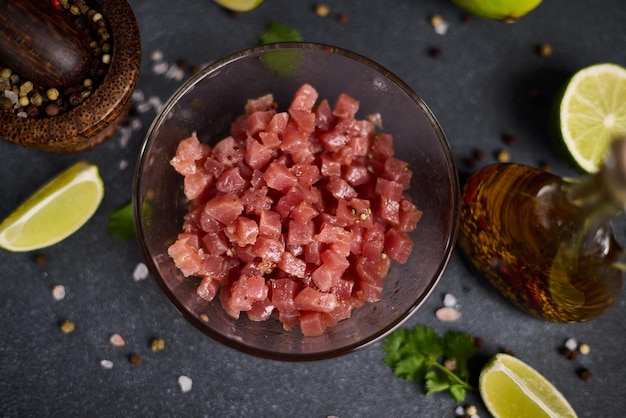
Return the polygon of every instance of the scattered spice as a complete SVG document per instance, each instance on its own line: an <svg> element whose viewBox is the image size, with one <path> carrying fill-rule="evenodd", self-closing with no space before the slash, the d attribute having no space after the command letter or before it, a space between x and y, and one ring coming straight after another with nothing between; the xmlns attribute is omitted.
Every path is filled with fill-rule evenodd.
<svg viewBox="0 0 626 418"><path fill-rule="evenodd" d="M583 355L588 355L590 352L590 347L589 345L582 343L584 344L580 344L578 348L579 353Z"/></svg>
<svg viewBox="0 0 626 418"><path fill-rule="evenodd" d="M568 359L574 361L578 359L578 355L576 351L571 349L567 347L563 347L561 350L561 354L565 356Z"/></svg>
<svg viewBox="0 0 626 418"><path fill-rule="evenodd" d="M484 339L479 337L474 337L474 341L476 348L480 349L481 348L484 346Z"/></svg>
<svg viewBox="0 0 626 418"><path fill-rule="evenodd" d="M441 321L446 322L451 322L460 319L461 313L457 309L450 307L444 307L439 309L435 312L435 316Z"/></svg>
<svg viewBox="0 0 626 418"><path fill-rule="evenodd" d="M192 388L192 380L188 377L184 375L182 375L178 377L178 384L182 392L185 393L189 392Z"/></svg>
<svg viewBox="0 0 626 418"><path fill-rule="evenodd" d="M148 277L149 273L147 266L143 263L141 262L136 265L136 266L133 272L133 277L134 281L138 281L146 279Z"/></svg>
<svg viewBox="0 0 626 418"><path fill-rule="evenodd" d="M546 57L552 55L552 47L551 45L546 43L542 43L536 47L536 51L538 55L542 57Z"/></svg>
<svg viewBox="0 0 626 418"><path fill-rule="evenodd" d="M165 343L164 339L160 338L154 338L151 340L150 347L153 352L154 352L163 350L165 347Z"/></svg>
<svg viewBox="0 0 626 418"><path fill-rule="evenodd" d="M132 353L129 357L129 360L132 365L140 365L142 361L142 357L140 354L136 353Z"/></svg>
<svg viewBox="0 0 626 418"><path fill-rule="evenodd" d="M61 331L66 334L72 333L75 329L75 325L73 321L69 320L65 320L61 322L60 327Z"/></svg>
<svg viewBox="0 0 626 418"><path fill-rule="evenodd" d="M125 341L118 333L111 335L110 339L109 340L112 345L116 347L122 347L125 345Z"/></svg>
<svg viewBox="0 0 626 418"><path fill-rule="evenodd" d="M516 143L516 137L510 134L506 133L502 134L502 139L505 144L509 146L514 146Z"/></svg>
<svg viewBox="0 0 626 418"><path fill-rule="evenodd" d="M469 14L465 13L461 15L460 18L461 23L466 24L467 24L471 23L472 19L472 16Z"/></svg>
<svg viewBox="0 0 626 418"><path fill-rule="evenodd" d="M566 340L564 344L565 348L570 349L568 350L575 351L578 347L578 343L575 338L570 338Z"/></svg>
<svg viewBox="0 0 626 418"><path fill-rule="evenodd" d="M477 407L474 405L470 405L472 404L465 406L465 414L471 417L475 416L478 412Z"/></svg>
<svg viewBox="0 0 626 418"><path fill-rule="evenodd" d="M443 302L444 306L447 307L456 307L457 305L457 298L453 295L449 293L447 293L444 295Z"/></svg>
<svg viewBox="0 0 626 418"><path fill-rule="evenodd" d="M442 52L441 48L437 47L432 47L428 49L428 53L431 57L435 58L439 58L442 56Z"/></svg>
<svg viewBox="0 0 626 418"><path fill-rule="evenodd" d="M209 318L208 315L204 314L202 314L201 313L200 318L203 322L207 322L207 323L209 322Z"/></svg>
<svg viewBox="0 0 626 418"><path fill-rule="evenodd" d="M315 12L317 16L322 17L327 17L330 12L330 6L324 3L320 3L315 6Z"/></svg>
<svg viewBox="0 0 626 418"><path fill-rule="evenodd" d="M54 300L59 301L64 299L66 294L64 286L60 285L57 285L53 287L52 291L52 295L54 299Z"/></svg>
<svg viewBox="0 0 626 418"><path fill-rule="evenodd" d="M46 264L48 260L48 254L38 253L34 255L34 260L37 265L42 266Z"/></svg>
<svg viewBox="0 0 626 418"><path fill-rule="evenodd" d="M590 381L592 376L591 371L587 368L581 368L578 372L579 377L583 380L586 381Z"/></svg>
<svg viewBox="0 0 626 418"><path fill-rule="evenodd" d="M502 163L510 161L510 155L508 151L504 150L501 150L496 153L496 158L498 161L498 162Z"/></svg>
<svg viewBox="0 0 626 418"><path fill-rule="evenodd" d="M434 29L437 34L441 35L445 35L447 32L449 25L440 15L433 15L430 20L430 22Z"/></svg>
<svg viewBox="0 0 626 418"><path fill-rule="evenodd" d="M337 21L340 23L344 24L348 22L349 20L349 18L347 14L345 13L338 13L337 16Z"/></svg>

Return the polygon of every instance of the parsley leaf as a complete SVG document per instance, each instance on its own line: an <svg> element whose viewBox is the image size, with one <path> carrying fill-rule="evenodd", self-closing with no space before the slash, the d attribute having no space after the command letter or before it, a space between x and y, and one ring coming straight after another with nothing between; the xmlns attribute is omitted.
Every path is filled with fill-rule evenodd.
<svg viewBox="0 0 626 418"><path fill-rule="evenodd" d="M259 40L261 44L265 44L281 42L302 41L302 37L299 31L284 24L276 22L273 22L268 25L266 29L261 35Z"/></svg>
<svg viewBox="0 0 626 418"><path fill-rule="evenodd" d="M441 338L433 329L424 325L418 325L412 330L402 328L395 331L384 340L385 361L393 370L395 375L412 382L425 383L426 394L447 391L456 402L461 402L465 399L466 391L474 389L469 383L469 373L468 362L475 353L476 349L473 336L457 331L449 331ZM454 370L447 369L441 362L446 359L454 360L456 364Z"/></svg>
<svg viewBox="0 0 626 418"><path fill-rule="evenodd" d="M129 202L112 211L109 215L109 219L108 226L110 233L114 236L123 240L129 240L135 236L132 202Z"/></svg>

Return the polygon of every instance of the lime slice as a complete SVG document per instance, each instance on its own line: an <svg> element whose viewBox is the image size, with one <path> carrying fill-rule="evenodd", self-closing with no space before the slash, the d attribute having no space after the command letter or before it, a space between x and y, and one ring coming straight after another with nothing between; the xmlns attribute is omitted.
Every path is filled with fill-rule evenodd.
<svg viewBox="0 0 626 418"><path fill-rule="evenodd" d="M578 71L570 80L567 85L559 107L560 128L562 140L568 152L575 164L583 170L592 173L598 171L606 155L610 142L620 136L626 135L626 69L614 64L604 63L590 66Z"/></svg>
<svg viewBox="0 0 626 418"><path fill-rule="evenodd" d="M239 12L247 12L252 10L262 3L263 0L213 0L218 4L223 7L229 10Z"/></svg>
<svg viewBox="0 0 626 418"><path fill-rule="evenodd" d="M506 23L512 23L536 8L543 0L452 0L455 4L473 15L483 18L500 20Z"/></svg>
<svg viewBox="0 0 626 418"><path fill-rule="evenodd" d="M61 173L39 189L4 220L0 225L0 247L13 251L29 251L43 248L57 243L72 234L88 221L95 212L103 198L104 192L103 182L99 174L97 166L87 162L78 162Z"/></svg>
<svg viewBox="0 0 626 418"><path fill-rule="evenodd" d="M499 353L494 356L482 370L479 379L479 390L486 407L495 418L520 418L527 417L531 418L552 417L564 418L577 416L570 404L556 388L538 372L522 361L510 355Z"/></svg>

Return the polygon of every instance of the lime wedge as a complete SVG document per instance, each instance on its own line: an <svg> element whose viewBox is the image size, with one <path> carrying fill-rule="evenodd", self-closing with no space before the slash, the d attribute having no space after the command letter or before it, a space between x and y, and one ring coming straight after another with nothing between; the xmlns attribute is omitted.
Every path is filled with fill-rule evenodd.
<svg viewBox="0 0 626 418"><path fill-rule="evenodd" d="M606 155L610 142L620 136L626 135L626 69L614 64L605 63L594 65L581 69L568 82L563 96L560 102L559 111L561 137L566 149L576 165L584 171L592 173L598 171Z"/></svg>
<svg viewBox="0 0 626 418"><path fill-rule="evenodd" d="M521 418L525 417L534 418L548 417L557 418L577 417L576 413L561 393L545 378L538 372L517 358L507 354L499 353L494 356L482 370L479 379L479 390L482 398L487 408L495 418Z"/></svg>
<svg viewBox="0 0 626 418"><path fill-rule="evenodd" d="M496 19L508 23L512 23L536 8L543 0L453 0L453 3L470 13L481 18Z"/></svg>
<svg viewBox="0 0 626 418"><path fill-rule="evenodd" d="M0 225L0 247L15 252L36 250L55 244L72 234L88 221L95 212L103 198L104 192L103 182L99 174L97 166L87 162L78 162L58 175L38 190L6 218Z"/></svg>
<svg viewBox="0 0 626 418"><path fill-rule="evenodd" d="M247 12L252 10L262 3L263 0L213 0L218 4L223 7L229 10L237 12Z"/></svg>

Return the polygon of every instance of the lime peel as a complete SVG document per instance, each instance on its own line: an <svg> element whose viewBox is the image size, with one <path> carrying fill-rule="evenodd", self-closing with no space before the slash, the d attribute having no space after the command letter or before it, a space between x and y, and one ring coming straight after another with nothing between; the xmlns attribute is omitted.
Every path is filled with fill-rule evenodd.
<svg viewBox="0 0 626 418"><path fill-rule="evenodd" d="M73 165L55 177L39 189L10 214L0 225L0 247L16 252L36 250L55 244L66 238L75 232L91 218L101 203L104 193L104 186L96 165L82 161Z"/></svg>
<svg viewBox="0 0 626 418"><path fill-rule="evenodd" d="M470 13L478 17L489 19L499 20L506 23L513 23L537 7L543 0L453 0L453 3Z"/></svg>

